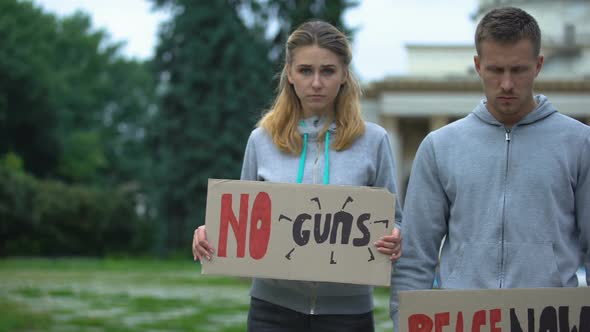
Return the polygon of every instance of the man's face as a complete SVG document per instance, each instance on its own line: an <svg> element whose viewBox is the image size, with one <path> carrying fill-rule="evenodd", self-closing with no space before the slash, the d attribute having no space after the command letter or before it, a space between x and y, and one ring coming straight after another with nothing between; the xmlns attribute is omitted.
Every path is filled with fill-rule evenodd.
<svg viewBox="0 0 590 332"><path fill-rule="evenodd" d="M506 126L511 126L517 122L537 107L533 97L533 89L534 81L542 68L543 56L535 56L532 42L526 38L513 43L501 43L489 40L483 41L480 46L480 56L474 56L475 68L481 78L487 101L486 107L495 118Z"/></svg>

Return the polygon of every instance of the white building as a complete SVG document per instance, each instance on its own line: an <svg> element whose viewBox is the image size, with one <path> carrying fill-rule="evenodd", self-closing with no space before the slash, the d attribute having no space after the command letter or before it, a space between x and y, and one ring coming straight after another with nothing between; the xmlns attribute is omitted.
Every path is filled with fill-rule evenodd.
<svg viewBox="0 0 590 332"><path fill-rule="evenodd" d="M427 133L468 114L483 97L481 85L473 67L474 43L464 45L444 45L412 44L406 45L409 64L409 75L402 77L393 77L366 86L362 104L367 120L377 122L389 131L398 168L398 183L403 198L413 159L418 146ZM545 57L544 66L535 86L536 93L546 94L559 111L590 125L590 0L480 0L478 11L472 15L477 23L484 14L492 8L510 5L524 9L536 18L542 31L542 45L541 52Z"/></svg>

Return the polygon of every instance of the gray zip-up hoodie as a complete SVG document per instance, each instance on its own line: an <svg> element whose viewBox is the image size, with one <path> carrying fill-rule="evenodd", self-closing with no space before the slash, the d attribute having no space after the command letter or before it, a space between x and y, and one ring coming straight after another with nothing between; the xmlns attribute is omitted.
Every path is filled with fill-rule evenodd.
<svg viewBox="0 0 590 332"><path fill-rule="evenodd" d="M559 287L574 287L579 284L575 273L583 263L590 280L590 127L557 112L544 95L535 96L538 107L510 129L506 128L487 111L484 100L466 117L429 134L420 145L413 166L404 208L402 255L392 276L391 316L397 328L398 291L432 288L437 264L439 287L452 289ZM444 244L439 256L441 241L446 234Z"/></svg>
<svg viewBox="0 0 590 332"><path fill-rule="evenodd" d="M260 127L252 131L247 144L241 177L242 180L256 180L283 183L296 183L299 172L303 173L302 183L323 183L325 171L325 152L323 139L318 139L318 134L324 126L325 122L323 118L314 117L305 119L298 129L302 135L307 134L307 145L304 170L299 171L301 156L286 153L279 150L265 130ZM306 314L354 314L370 312L373 308L372 287L368 286L337 283L266 279L254 278L251 290L251 296ZM329 184L383 187L396 194L395 171L388 135L384 129L375 124L366 123L366 132L354 142L350 148L342 151L329 150ZM395 219L399 226L401 220L401 209L397 202ZM329 130L332 137L337 135L336 125L332 124Z"/></svg>

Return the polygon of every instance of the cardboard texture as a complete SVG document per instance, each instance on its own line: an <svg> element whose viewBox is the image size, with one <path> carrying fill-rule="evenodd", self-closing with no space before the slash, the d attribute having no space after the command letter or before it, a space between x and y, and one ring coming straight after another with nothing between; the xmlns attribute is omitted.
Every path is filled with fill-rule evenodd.
<svg viewBox="0 0 590 332"><path fill-rule="evenodd" d="M439 290L400 292L399 297L399 323L400 331L417 332L439 331L444 332L482 331L499 332L535 332L539 331L564 332L590 332L590 288L585 287L577 288L543 288L521 289L467 290Z"/></svg>
<svg viewBox="0 0 590 332"><path fill-rule="evenodd" d="M382 188L327 185L283 184L265 182L209 179L206 212L206 225L208 240L216 250L211 261L202 261L202 273L295 280L320 281L388 286L390 282L391 264L389 257L378 252L373 244L382 236L390 234L394 226L395 196Z"/></svg>

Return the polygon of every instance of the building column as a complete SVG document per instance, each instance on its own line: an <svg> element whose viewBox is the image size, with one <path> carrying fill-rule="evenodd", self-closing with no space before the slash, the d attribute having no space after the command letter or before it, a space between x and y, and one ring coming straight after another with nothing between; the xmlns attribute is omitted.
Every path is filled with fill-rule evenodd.
<svg viewBox="0 0 590 332"><path fill-rule="evenodd" d="M399 124L399 118L395 116L380 114L380 123L383 127L388 133L390 137L390 141L395 164L396 168L396 181L398 192L396 199L403 201L403 197L399 194L405 192L405 188L401 188L404 184L403 177L404 172L403 165L403 138Z"/></svg>
<svg viewBox="0 0 590 332"><path fill-rule="evenodd" d="M430 131L433 131L438 129L448 124L450 119L446 116L442 116L436 115L438 116L431 116L429 120Z"/></svg>

